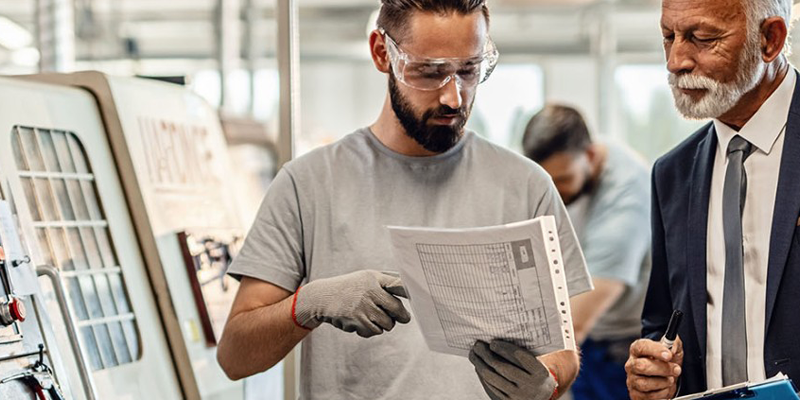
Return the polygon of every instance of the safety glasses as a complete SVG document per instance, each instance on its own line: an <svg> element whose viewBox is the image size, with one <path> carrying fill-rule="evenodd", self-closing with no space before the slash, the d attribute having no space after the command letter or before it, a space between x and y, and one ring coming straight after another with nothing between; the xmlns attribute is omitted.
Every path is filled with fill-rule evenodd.
<svg viewBox="0 0 800 400"><path fill-rule="evenodd" d="M488 40L481 55L469 58L422 58L404 52L397 44L384 30L380 28L379 32L383 35L389 54L389 58L395 78L406 85L416 89L428 91L440 89L455 78L461 88L473 87L487 80L496 66L499 54L495 45L491 39Z"/></svg>

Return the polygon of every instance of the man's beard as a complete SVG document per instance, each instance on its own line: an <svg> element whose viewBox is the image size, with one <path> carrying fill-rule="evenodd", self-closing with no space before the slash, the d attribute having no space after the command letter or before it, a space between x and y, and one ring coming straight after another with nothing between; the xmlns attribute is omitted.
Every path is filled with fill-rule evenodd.
<svg viewBox="0 0 800 400"><path fill-rule="evenodd" d="M389 82L389 90L392 109L403 127L407 135L428 151L435 153L442 153L455 146L463 135L465 125L470 113L471 105L456 109L443 105L435 109L429 109L419 118L417 118L410 103L400 92L395 78L390 73ZM434 118L453 115L457 115L458 121L453 125L428 125L429 121Z"/></svg>
<svg viewBox="0 0 800 400"><path fill-rule="evenodd" d="M760 32L756 29L749 32L747 42L739 57L739 67L735 80L728 83L723 83L707 77L687 73L679 75L670 72L669 81L673 94L676 107L681 114L690 119L696 119L717 118L729 111L739 102L744 95L754 89L762 79L766 66L761 59ZM695 100L690 96L681 92L680 89L703 89L707 91L700 100Z"/></svg>

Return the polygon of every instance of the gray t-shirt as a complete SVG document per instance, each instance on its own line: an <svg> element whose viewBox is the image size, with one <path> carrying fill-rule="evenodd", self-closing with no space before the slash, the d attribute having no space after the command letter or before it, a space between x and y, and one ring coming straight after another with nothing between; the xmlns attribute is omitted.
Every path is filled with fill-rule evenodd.
<svg viewBox="0 0 800 400"><path fill-rule="evenodd" d="M596 323L589 335L593 340L618 339L641 336L641 315L651 267L650 252L651 235L650 226L650 192L649 169L638 155L622 145L611 142L606 144L608 148L608 157L598 185L592 193L568 207L569 213L573 221L592 277L617 280L625 283L625 290L617 301Z"/></svg>
<svg viewBox="0 0 800 400"><path fill-rule="evenodd" d="M591 289L591 281L565 209L548 175L532 162L467 132L454 148L433 157L407 157L394 152L383 145L369 129L361 129L337 142L314 151L287 164L273 181L240 253L230 268L233 276L248 276L267 281L293 292L303 283L366 269L397 271L386 225L442 227L453 228L488 226L525 220L542 215L554 215L558 224L570 292L574 295ZM302 343L300 393L302 399L486 399L472 365L466 358L430 352L412 316L412 323L397 326L390 332L366 339L325 324L314 330Z"/></svg>

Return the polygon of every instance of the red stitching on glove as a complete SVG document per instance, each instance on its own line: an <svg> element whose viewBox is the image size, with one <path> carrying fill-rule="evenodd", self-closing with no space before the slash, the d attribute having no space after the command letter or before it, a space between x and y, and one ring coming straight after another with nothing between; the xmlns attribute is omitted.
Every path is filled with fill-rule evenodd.
<svg viewBox="0 0 800 400"><path fill-rule="evenodd" d="M301 328L310 331L313 330L302 325L297 321L296 312L296 306L297 296L300 290L300 288L299 287L295 293L294 292L291 308L291 314L294 324Z"/></svg>
<svg viewBox="0 0 800 400"><path fill-rule="evenodd" d="M558 398L558 378L556 374L553 370L553 369L548 368L549 371L551 375L552 375L556 382L556 386L551 397L551 400L554 400Z"/></svg>

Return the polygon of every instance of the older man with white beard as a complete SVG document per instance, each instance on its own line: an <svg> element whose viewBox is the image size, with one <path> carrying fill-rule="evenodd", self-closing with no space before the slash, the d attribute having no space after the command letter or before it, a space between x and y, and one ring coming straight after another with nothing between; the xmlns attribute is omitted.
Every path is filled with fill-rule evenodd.
<svg viewBox="0 0 800 400"><path fill-rule="evenodd" d="M663 0L661 26L671 84L677 109L688 118L713 120L656 162L653 169L652 210L653 267L643 314L643 337L630 347L627 385L632 399L661 399L747 381L757 381L781 372L800 380L800 321L797 310L800 305L800 164L800 96L796 91L797 72L789 66L784 53L792 3L788 0ZM674 309L685 313L676 343L671 349L660 342Z"/></svg>

